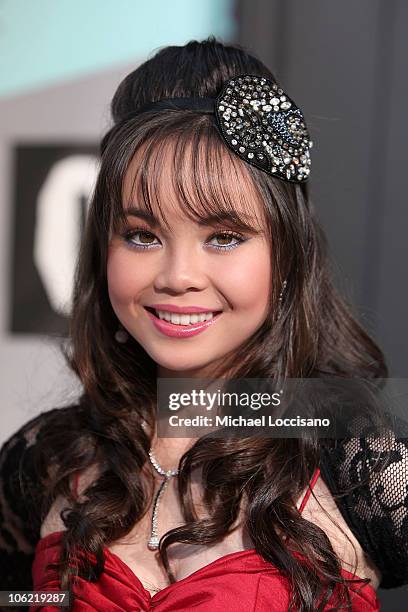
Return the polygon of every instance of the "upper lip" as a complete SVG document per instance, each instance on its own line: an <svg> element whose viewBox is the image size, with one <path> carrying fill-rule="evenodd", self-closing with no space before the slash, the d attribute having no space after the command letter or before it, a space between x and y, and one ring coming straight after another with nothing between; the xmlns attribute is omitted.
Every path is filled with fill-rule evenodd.
<svg viewBox="0 0 408 612"><path fill-rule="evenodd" d="M153 304L147 307L153 308L156 310L171 312L178 313L202 313L217 312L221 309L213 309L204 307L196 306L181 306L169 304Z"/></svg>

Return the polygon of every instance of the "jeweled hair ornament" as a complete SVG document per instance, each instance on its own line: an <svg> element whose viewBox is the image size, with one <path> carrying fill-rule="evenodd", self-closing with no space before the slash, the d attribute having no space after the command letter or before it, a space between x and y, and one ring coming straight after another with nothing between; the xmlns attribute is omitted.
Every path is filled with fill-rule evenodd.
<svg viewBox="0 0 408 612"><path fill-rule="evenodd" d="M264 77L249 75L239 75L225 82L221 91L217 98L192 97L166 99L147 104L127 118L153 110L172 110L185 109L203 113L215 114L219 131L228 147L246 162L286 182L304 183L309 177L311 162L309 150L313 147L302 111L278 84Z"/></svg>

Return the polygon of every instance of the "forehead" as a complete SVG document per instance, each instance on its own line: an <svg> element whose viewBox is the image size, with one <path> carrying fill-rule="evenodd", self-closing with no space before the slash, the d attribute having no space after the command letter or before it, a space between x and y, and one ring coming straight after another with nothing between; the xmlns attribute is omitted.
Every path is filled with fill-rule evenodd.
<svg viewBox="0 0 408 612"><path fill-rule="evenodd" d="M195 221L212 216L232 215L248 222L254 227L261 227L265 222L265 209L264 204L245 163L225 146L220 138L198 137L197 135L179 134L178 135L149 141L140 146L131 160L125 175L123 185L123 208L126 215L126 208L136 207L152 214L165 225L169 225L169 219L188 217Z"/></svg>

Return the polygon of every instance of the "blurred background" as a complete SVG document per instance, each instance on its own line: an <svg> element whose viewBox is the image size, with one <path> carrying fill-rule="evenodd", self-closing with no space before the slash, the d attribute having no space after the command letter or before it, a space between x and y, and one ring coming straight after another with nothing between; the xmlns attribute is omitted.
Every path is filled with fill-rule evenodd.
<svg viewBox="0 0 408 612"><path fill-rule="evenodd" d="M23 423L39 412L74 401L81 389L67 371L57 344L66 331L75 261L89 194L97 171L97 144L109 124L109 102L120 79L160 47L214 35L226 42L237 42L261 58L303 110L314 142L311 194L328 237L336 283L354 306L362 322L384 349L393 377L407 378L408 327L407 320L408 217L405 187L408 133L406 117L408 86L406 65L407 49L408 3L403 0L232 0L103 0L0 0L0 378L2 405L0 424L0 444ZM384 611L407 610L408 589L380 593Z"/></svg>

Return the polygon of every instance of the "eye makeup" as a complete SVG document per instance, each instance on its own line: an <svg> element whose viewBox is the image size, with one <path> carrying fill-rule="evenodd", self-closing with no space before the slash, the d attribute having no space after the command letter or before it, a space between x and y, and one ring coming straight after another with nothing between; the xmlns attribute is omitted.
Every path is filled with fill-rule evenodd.
<svg viewBox="0 0 408 612"><path fill-rule="evenodd" d="M210 247L219 251L228 251L237 247L248 240L250 239L237 232L230 230L221 230L212 233L208 240L206 242ZM120 235L128 247L135 249L142 250L157 248L161 243L147 242L143 244L141 240L151 237L153 239L157 239L157 236L146 227L134 227L136 228L128 229ZM236 241L235 243L223 244L210 244L209 240L220 239L232 239ZM133 240L139 235L139 240L137 241Z"/></svg>

